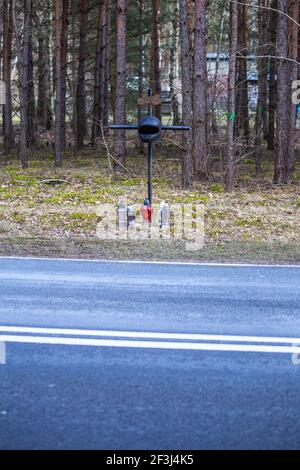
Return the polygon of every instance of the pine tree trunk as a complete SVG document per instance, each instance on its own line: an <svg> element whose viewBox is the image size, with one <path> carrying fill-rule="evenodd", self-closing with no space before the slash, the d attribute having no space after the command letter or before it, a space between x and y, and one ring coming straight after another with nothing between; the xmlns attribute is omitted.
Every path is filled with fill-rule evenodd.
<svg viewBox="0 0 300 470"><path fill-rule="evenodd" d="M276 103L276 81L277 65L277 61L274 57L276 54L277 28L278 16L276 12L277 4L277 0L272 0L271 5L273 9L269 14L270 45L268 52L270 56L269 71L269 95L268 118L268 150L275 151L275 125Z"/></svg>
<svg viewBox="0 0 300 470"><path fill-rule="evenodd" d="M32 0L24 0L24 15L23 38L23 42L21 39L21 35L18 27L16 7L16 0L13 0L13 10L12 8L14 31L15 33L18 65L19 82L20 98L20 133L19 152L22 168L28 168L28 150L29 134L28 130L29 104L29 76L30 44L30 37L31 31L30 31L32 8Z"/></svg>
<svg viewBox="0 0 300 470"><path fill-rule="evenodd" d="M183 99L182 107L183 121L185 125L192 126L193 119L192 118L192 85L191 68L190 64L191 60L188 21L188 0L179 0L180 35L181 39L181 60L182 82L182 101ZM193 177L193 158L192 154L193 148L192 135L192 131L184 133L184 138L185 153L183 158L182 173L182 184L185 189L188 189L192 187Z"/></svg>
<svg viewBox="0 0 300 470"><path fill-rule="evenodd" d="M291 101L290 108L290 121L289 125L288 150L288 157L287 180L289 182L291 182L293 174L295 167L295 154L296 134L297 116L296 118L297 106ZM292 61L290 64L290 74L291 82L295 82L298 78L299 68L299 64L297 64L298 56L298 41L300 32L298 27L294 22L290 21L290 25L289 23L291 33L290 44L290 57ZM300 15L299 0L290 0L290 16L299 22Z"/></svg>
<svg viewBox="0 0 300 470"><path fill-rule="evenodd" d="M78 0L71 0L71 55L72 59L71 68L71 78L72 76L71 82L72 104L72 128L75 142L77 139L77 128L76 107L76 101L77 79L77 65L78 61L76 44L77 46L77 24L78 10L77 12L78 4Z"/></svg>
<svg viewBox="0 0 300 470"><path fill-rule="evenodd" d="M50 83L50 52L49 48L50 28L50 5L49 0L47 0L39 12L42 18L38 25L38 56L37 67L38 87L37 110L37 125L44 130L51 128L52 122L51 98Z"/></svg>
<svg viewBox="0 0 300 470"><path fill-rule="evenodd" d="M242 57L240 57L237 63L237 101L236 105L237 109L236 124L236 136L243 134L244 139L248 144L250 135L249 122L248 90L248 66L247 62L248 50L248 7L246 1L244 0L244 4L238 6L238 49Z"/></svg>
<svg viewBox="0 0 300 470"><path fill-rule="evenodd" d="M144 0L139 0L139 22L138 26L139 42L139 54L138 77L138 86L139 96L140 98L143 92L144 69L144 21L143 23L144 17ZM138 121L140 121L142 117L142 108L139 104L138 109ZM140 147L143 148L144 146Z"/></svg>
<svg viewBox="0 0 300 470"><path fill-rule="evenodd" d="M93 114L93 118L91 140L91 145L94 146L97 138L101 135L101 126L103 123L102 107L103 85L102 75L103 53L102 37L103 31L104 14L105 4L104 0L99 4L98 12L96 50L95 56L94 75L94 91Z"/></svg>
<svg viewBox="0 0 300 470"><path fill-rule="evenodd" d="M126 26L127 4L127 0L117 0L117 20L116 43L117 50L116 51L116 86L115 109L115 120L116 124L124 124L126 117L125 107L126 87ZM122 172L124 168L125 162L126 145L125 144L125 131L120 130L115 132L115 142L114 149L115 157L117 161L114 166L115 172Z"/></svg>
<svg viewBox="0 0 300 470"><path fill-rule="evenodd" d="M11 81L11 66L12 44L12 33L13 29L12 18L12 0L5 0L3 7L3 76L6 87L5 104L3 108L3 117L4 139L4 154L9 154L14 144L14 140L12 116L12 104Z"/></svg>
<svg viewBox="0 0 300 470"><path fill-rule="evenodd" d="M288 46L288 20L287 16L288 10L288 0L278 0L278 10L285 14L278 14L278 36L277 47L278 55L277 86L276 128L276 156L274 180L276 184L283 184L287 183L288 155L289 119L290 121L290 102L291 98L290 89L290 66L287 60L289 51Z"/></svg>
<svg viewBox="0 0 300 470"><path fill-rule="evenodd" d="M229 67L228 90L228 107L227 130L227 147L226 170L226 187L227 191L232 191L234 186L235 149L234 138L235 133L236 103L236 94L235 90L236 86L237 59L238 33L238 7L236 3L230 3L230 26L229 30L230 38L230 50Z"/></svg>
<svg viewBox="0 0 300 470"><path fill-rule="evenodd" d="M111 0L105 0L99 5L98 16L98 22L96 48L94 72L94 93L93 116L93 120L91 140L92 145L95 145L96 139L100 137L102 133L101 128L105 129L108 125L109 113L109 89L110 69L109 65L110 59L110 43L109 39L110 33L111 11Z"/></svg>
<svg viewBox="0 0 300 470"><path fill-rule="evenodd" d="M211 135L212 139L217 139L219 135L219 131L217 123L217 106L218 84L219 72L220 66L220 62L221 50L223 42L224 28L225 21L226 7L225 3L224 3L220 19L220 29L217 47L217 51L216 62L214 77L212 96L212 101L211 112L212 116L211 120L212 122L212 126Z"/></svg>
<svg viewBox="0 0 300 470"><path fill-rule="evenodd" d="M103 87L103 125L105 129L108 126L109 118L109 94L110 72L110 44L111 22L111 11L112 7L111 0L106 0L105 3L106 8L105 11L105 21L103 29L103 47L104 69L103 74L104 78Z"/></svg>
<svg viewBox="0 0 300 470"><path fill-rule="evenodd" d="M80 0L80 6L79 4L80 14L80 37L79 54L78 77L76 95L76 107L77 129L77 146L79 149L84 147L84 139L86 135L87 128L86 117L86 98L85 75L86 47L87 24L88 8L88 0Z"/></svg>
<svg viewBox="0 0 300 470"><path fill-rule="evenodd" d="M193 88L193 127L194 163L195 175L197 179L207 179L208 174L207 132L206 124L207 112L207 69L206 46L206 0L195 0L195 7L194 44L194 63L193 67L194 71Z"/></svg>
<svg viewBox="0 0 300 470"><path fill-rule="evenodd" d="M173 121L173 125L180 125L179 106L177 95L177 92L175 86L176 61L178 48L178 4L177 0L175 0L174 5L172 28L171 42L170 51L170 72L169 76L170 86L170 95L172 107Z"/></svg>
<svg viewBox="0 0 300 470"><path fill-rule="evenodd" d="M62 123L61 130L61 140L62 150L66 147L66 103L67 79L67 66L68 44L68 30L69 8L69 0L63 0L62 23L61 51L61 87L61 94L62 92L61 101L61 109L62 107L61 116Z"/></svg>
<svg viewBox="0 0 300 470"><path fill-rule="evenodd" d="M256 173L259 174L261 170L261 160L263 136L267 137L268 129L268 112L268 62L267 55L269 47L268 42L267 20L269 12L263 8L260 8L258 12L259 51L258 52L259 57L258 60L258 98L256 114L255 133L255 153ZM260 7L267 7L267 0L260 0Z"/></svg>
<svg viewBox="0 0 300 470"><path fill-rule="evenodd" d="M55 63L56 69L55 85L56 89L55 104L55 163L56 167L62 166L62 134L61 130L62 124L62 108L61 104L62 96L62 64L61 60L62 56L62 22L63 22L62 18L63 14L62 7L62 0L55 0L55 51L56 59Z"/></svg>
<svg viewBox="0 0 300 470"><path fill-rule="evenodd" d="M28 90L29 94L28 111L28 147L31 148L35 146L36 140L36 117L35 96L33 70L34 67L33 62L33 49L32 26L32 6L31 4L30 21L30 26L29 24L30 31L29 44L29 48L28 55L29 53L28 80Z"/></svg>
<svg viewBox="0 0 300 470"><path fill-rule="evenodd" d="M159 38L159 18L160 0L152 0L152 32L151 36L152 40L151 50L150 81L150 85L154 94L157 95L161 95L161 88L160 65L160 61ZM161 105L155 106L155 114L158 119L161 119Z"/></svg>

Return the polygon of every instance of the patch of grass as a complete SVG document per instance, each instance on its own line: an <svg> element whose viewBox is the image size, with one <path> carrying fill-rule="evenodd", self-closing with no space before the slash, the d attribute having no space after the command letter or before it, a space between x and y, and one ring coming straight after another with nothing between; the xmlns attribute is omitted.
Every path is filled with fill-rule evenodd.
<svg viewBox="0 0 300 470"><path fill-rule="evenodd" d="M217 239L221 237L219 236L225 235L229 232L228 231L224 229L220 228L214 228L216 229L207 230L206 233L209 238Z"/></svg>
<svg viewBox="0 0 300 470"><path fill-rule="evenodd" d="M98 220L98 217L96 213L77 212L76 212L68 215L69 219L73 220L96 221Z"/></svg>
<svg viewBox="0 0 300 470"><path fill-rule="evenodd" d="M12 221L19 223L24 223L26 222L26 218L23 214L16 212L14 212L11 216Z"/></svg>
<svg viewBox="0 0 300 470"><path fill-rule="evenodd" d="M144 183L145 181L145 180L138 178L134 178L132 179L126 180L121 184L124 186L137 186Z"/></svg>
<svg viewBox="0 0 300 470"><path fill-rule="evenodd" d="M12 189L11 189L7 187L0 187L0 200L10 200L10 201L18 199L22 197L26 194L26 188L18 186Z"/></svg>
<svg viewBox="0 0 300 470"><path fill-rule="evenodd" d="M255 217L245 218L240 217L240 218L235 219L235 224L239 227L251 227L262 228L264 224L263 225L263 220L258 216Z"/></svg>
<svg viewBox="0 0 300 470"><path fill-rule="evenodd" d="M249 161L237 167L236 186L233 193L227 195L221 182L222 175L218 168L213 174L214 182L195 181L193 191L181 190L181 163L170 159L170 149L161 153L160 158L155 160L153 168L154 179L153 192L155 205L164 200L170 203L202 203L205 214L205 233L206 247L203 253L186 255L183 244L159 242L133 242L117 245L96 240L96 229L99 218L95 213L97 204L109 203L116 207L120 197L127 198L127 202L142 205L147 192L146 160L137 156L127 159L126 166L134 176L127 179L113 176L107 165L107 159L87 149L78 158L69 150L64 157L64 169L54 168L52 151L34 154L28 170L22 170L13 156L3 161L0 176L0 204L1 236L30 236L34 239L56 242L53 253L60 251L59 243L64 247L66 254L72 254L72 249L64 244L66 240L80 238L81 242L74 242L74 256L108 257L183 260L221 259L228 260L279 259L274 249L263 252L269 244L281 242L281 261L291 259L294 248L285 257L283 248L299 241L300 223L298 211L300 204L299 185L274 186L271 179L264 173L258 178L248 177L253 172ZM42 179L63 178L69 183L53 187L41 184ZM41 241L40 245L29 244L27 250L33 254L43 250ZM273 163L266 161L263 168L273 173ZM13 245L20 252L20 246ZM216 158L215 167L220 162Z"/></svg>
<svg viewBox="0 0 300 470"><path fill-rule="evenodd" d="M18 173L20 172L20 168L19 167L9 166L4 166L3 170L7 173L14 174L14 173Z"/></svg>
<svg viewBox="0 0 300 470"><path fill-rule="evenodd" d="M38 182L36 178L32 176L24 175L14 175L11 182L12 185L17 186L21 184L25 184L24 185L33 187L38 185Z"/></svg>
<svg viewBox="0 0 300 470"><path fill-rule="evenodd" d="M176 196L172 201L176 203L192 203L201 202L205 203L209 201L209 197L205 195L194 192L195 193L191 193L184 195L180 196Z"/></svg>
<svg viewBox="0 0 300 470"><path fill-rule="evenodd" d="M300 264L300 248L299 243L261 242L255 240L247 241L233 241L223 245L215 242L205 245L204 249L194 252L186 252L184 243L179 241L171 243L166 241L156 241L128 242L89 240L83 240L82 238L62 239L17 237L1 236L0 255L13 256L35 256L95 259L116 259L123 260L130 259L149 260L199 262L208 262L267 263L274 264L278 263L295 264Z"/></svg>
<svg viewBox="0 0 300 470"><path fill-rule="evenodd" d="M251 182L252 178L253 179L252 175L246 174L248 175L243 175L239 177L239 181L242 182L246 183L247 182Z"/></svg>
<svg viewBox="0 0 300 470"><path fill-rule="evenodd" d="M223 186L224 185L222 185L218 183L214 183L210 185L210 188L209 188L212 193L223 193L225 190Z"/></svg>
<svg viewBox="0 0 300 470"><path fill-rule="evenodd" d="M42 202L44 203L53 204L60 204L68 202L71 202L78 198L78 193L75 191L70 191L68 192L61 192L55 195L56 196L48 197L44 198Z"/></svg>

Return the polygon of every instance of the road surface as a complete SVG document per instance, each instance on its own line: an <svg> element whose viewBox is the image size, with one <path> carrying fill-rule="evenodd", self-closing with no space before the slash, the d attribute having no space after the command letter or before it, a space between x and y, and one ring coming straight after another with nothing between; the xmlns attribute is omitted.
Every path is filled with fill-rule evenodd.
<svg viewBox="0 0 300 470"><path fill-rule="evenodd" d="M247 449L300 449L300 282L300 267L267 267L96 262L56 260L8 259L0 258L0 364L0 399L0 449Z"/></svg>

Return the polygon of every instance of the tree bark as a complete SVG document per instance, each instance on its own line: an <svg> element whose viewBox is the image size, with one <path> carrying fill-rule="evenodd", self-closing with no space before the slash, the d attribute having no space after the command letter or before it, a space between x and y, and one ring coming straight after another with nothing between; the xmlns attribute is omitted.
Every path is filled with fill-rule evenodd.
<svg viewBox="0 0 300 470"><path fill-rule="evenodd" d="M245 140L248 144L250 135L249 120L248 90L248 66L247 62L248 50L248 8L246 0L244 0L243 5L238 5L238 50L242 57L240 57L237 63L237 99L236 134L237 136L242 133Z"/></svg>
<svg viewBox="0 0 300 470"><path fill-rule="evenodd" d="M189 30L188 23L188 0L179 0L180 33L181 39L181 59L182 81L182 97L183 101L182 106L183 121L185 125L192 126L193 121L192 116L192 85L191 68L190 64L191 60L190 53ZM183 158L182 171L182 184L185 189L188 189L192 187L193 179L193 158L192 154L193 148L192 135L192 131L184 133L184 139L185 153Z"/></svg>
<svg viewBox="0 0 300 470"><path fill-rule="evenodd" d="M32 0L24 0L24 14L23 41L19 30L17 21L16 0L13 0L13 10L12 8L14 31L15 31L17 55L19 79L20 101L20 135L19 152L22 168L24 169L28 168L28 150L29 134L28 130L29 102L29 74L30 42L30 38L31 30L30 32L32 8Z"/></svg>
<svg viewBox="0 0 300 470"><path fill-rule="evenodd" d="M138 77L138 88L139 96L140 98L143 92L144 70L144 20L144 0L139 0L139 22L138 26L139 42L139 54ZM138 109L138 121L140 121L142 117L142 108L139 104ZM144 147L143 145L142 148Z"/></svg>
<svg viewBox="0 0 300 470"><path fill-rule="evenodd" d="M77 129L77 146L79 149L84 147L84 139L86 135L87 128L86 117L86 103L85 80L86 43L87 27L88 5L88 0L80 0L79 8L80 12L80 36L79 55L78 76L76 96L76 107Z"/></svg>
<svg viewBox="0 0 300 470"><path fill-rule="evenodd" d="M12 45L12 34L13 30L12 17L12 0L5 0L3 7L3 74L4 82L6 87L5 92L5 104L3 108L3 118L4 140L4 154L9 154L14 144L14 138L12 116L12 104L11 81L11 67Z"/></svg>
<svg viewBox="0 0 300 470"><path fill-rule="evenodd" d="M179 107L176 88L175 87L176 62L178 47L178 1L176 0L174 1L174 5L172 27L171 43L170 48L170 72L169 76L170 86L170 95L172 107L173 121L173 125L175 126L180 124ZM185 7L188 8L188 6Z"/></svg>
<svg viewBox="0 0 300 470"><path fill-rule="evenodd" d="M62 167L62 134L61 129L63 124L62 121L63 118L62 113L62 107L61 103L62 97L62 31L63 27L62 25L63 21L62 16L63 16L62 1L60 0L55 0L55 45L56 49L55 53L56 57L56 76L55 85L56 89L55 106L55 163L56 167Z"/></svg>
<svg viewBox="0 0 300 470"><path fill-rule="evenodd" d="M288 165L288 141L289 131L290 109L290 102L291 98L290 91L290 78L289 74L290 70L290 66L287 59L289 51L288 44L288 17L286 16L288 13L288 0L278 0L278 10L284 14L278 13L278 39L277 43L278 59L277 84L277 96L276 119L276 155L274 181L277 184L283 184L287 183Z"/></svg>
<svg viewBox="0 0 300 470"><path fill-rule="evenodd" d="M159 20L160 0L152 0L152 31L151 35L152 41L151 50L150 81L150 85L154 94L161 96L161 88L160 65L160 61L159 38ZM161 119L161 105L155 106L155 114L158 119Z"/></svg>
<svg viewBox="0 0 300 470"><path fill-rule="evenodd" d="M236 3L230 3L230 29L229 27L230 40L229 75L228 82L228 106L227 129L227 147L226 170L226 175L225 179L227 191L232 191L234 186L235 154L235 142L234 144L236 109L236 95L235 91L236 83L237 59L238 35L238 7Z"/></svg>
<svg viewBox="0 0 300 470"><path fill-rule="evenodd" d="M258 55L263 57L258 57L258 98L256 114L255 133L255 148L256 146L255 154L256 172L258 175L261 171L262 150L263 136L267 137L268 129L268 61L267 56L269 47L268 44L268 38L267 21L269 12L266 9L262 8L258 12L258 21L259 43ZM260 0L259 6L266 7L268 2L265 0Z"/></svg>
<svg viewBox="0 0 300 470"><path fill-rule="evenodd" d="M104 0L99 4L98 17L98 22L96 48L94 75L94 95L93 116L93 120L91 141L92 145L95 145L96 139L102 135L101 128L105 129L108 125L109 111L109 89L110 69L109 65L110 59L110 52L109 41L110 31L111 9L111 0Z"/></svg>
<svg viewBox="0 0 300 470"><path fill-rule="evenodd" d="M29 99L28 106L28 147L31 148L36 144L36 112L35 101L34 78L33 51L32 23L33 6L31 3L30 21L29 28L30 33L29 38L29 46L28 55L29 53L28 62L28 96L29 94L28 101Z"/></svg>
<svg viewBox="0 0 300 470"><path fill-rule="evenodd" d="M275 151L275 126L276 104L276 81L277 65L277 61L274 57L276 53L277 29L278 16L276 12L277 4L277 0L272 0L271 5L273 9L269 15L270 42L269 51L270 58L269 69L269 95L268 118L268 150Z"/></svg>
<svg viewBox="0 0 300 470"><path fill-rule="evenodd" d="M101 125L103 125L103 111L102 107L103 95L103 78L102 74L103 58L103 45L102 41L103 33L103 24L105 20L105 1L103 0L99 3L97 29L96 51L95 55L94 78L94 92L93 115L93 119L91 141L92 146L94 146L97 138L101 135Z"/></svg>
<svg viewBox="0 0 300 470"><path fill-rule="evenodd" d="M72 105L72 128L75 142L77 139L77 125L76 108L77 104L76 101L77 79L77 68L78 58L76 44L77 46L77 29L78 7L78 0L71 0L71 55L72 59L71 68L71 83Z"/></svg>
<svg viewBox="0 0 300 470"><path fill-rule="evenodd" d="M61 118L62 122L61 129L61 139L62 149L66 148L66 102L67 80L67 66L68 44L68 30L69 8L69 0L63 0L62 21L61 49L61 94L62 92L61 101Z"/></svg>
<svg viewBox="0 0 300 470"><path fill-rule="evenodd" d="M194 71L193 90L193 133L194 155L194 163L195 177L198 179L207 179L208 174L207 132L206 122L207 114L207 68L206 45L206 0L196 0L195 5L194 45L194 63L193 67Z"/></svg>
<svg viewBox="0 0 300 470"><path fill-rule="evenodd" d="M104 80L103 85L103 125L105 129L108 126L109 116L109 96L110 70L110 44L111 22L111 11L112 7L111 0L106 0L105 21L103 29L103 56L104 60L103 73Z"/></svg>
<svg viewBox="0 0 300 470"><path fill-rule="evenodd" d="M293 174L295 167L295 146L296 142L297 108L296 104L291 102L290 107L290 121L289 125L288 150L288 157L287 180L289 182L291 182ZM290 72L291 82L295 82L298 78L299 68L299 64L297 64L298 56L298 41L300 32L298 27L294 22L290 21L290 25L289 23L291 33L290 42L290 57L292 61L290 64ZM300 15L299 0L290 0L290 16L299 22Z"/></svg>
<svg viewBox="0 0 300 470"><path fill-rule="evenodd" d="M38 43L38 53L37 70L38 86L37 109L37 125L44 130L49 130L52 125L52 118L50 80L50 50L49 46L50 30L50 15L51 9L49 0L47 0L38 12L41 17L41 21L37 16L37 23L38 31L37 35Z"/></svg>
<svg viewBox="0 0 300 470"><path fill-rule="evenodd" d="M125 107L126 85L126 26L127 4L127 0L117 0L117 12L116 51L116 86L115 109L115 120L116 124L124 124L126 117ZM125 144L125 131L121 130L115 132L115 142L114 149L115 157L117 161L114 166L115 172L122 172L124 168L125 162L126 145Z"/></svg>

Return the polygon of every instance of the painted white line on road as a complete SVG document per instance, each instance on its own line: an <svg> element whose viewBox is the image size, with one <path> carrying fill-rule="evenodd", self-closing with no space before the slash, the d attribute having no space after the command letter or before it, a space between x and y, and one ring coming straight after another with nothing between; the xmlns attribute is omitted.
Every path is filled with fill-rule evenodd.
<svg viewBox="0 0 300 470"><path fill-rule="evenodd" d="M50 337L2 335L0 340L5 343L17 343L40 344L74 346L101 347L126 348L157 349L172 350L187 350L210 351L245 352L270 353L300 354L300 347L294 345L288 346L271 346L236 344L224 344L202 343L166 342L158 341L154 342L146 341L131 341L113 340L72 338Z"/></svg>
<svg viewBox="0 0 300 470"><path fill-rule="evenodd" d="M36 257L30 257L0 256L0 259L7 260L51 261L72 262L95 263L128 264L160 265L188 266L219 267L228 267L259 268L293 268L300 269L300 264L297 265L293 264L268 264L234 263L200 262L180 262L164 261L130 260L106 260L71 258L58 258Z"/></svg>
<svg viewBox="0 0 300 470"><path fill-rule="evenodd" d="M6 348L5 343L0 340L0 365L5 365L6 363Z"/></svg>
<svg viewBox="0 0 300 470"><path fill-rule="evenodd" d="M190 334L188 333L174 333L152 332L122 331L98 330L71 329L59 328L24 327L14 326L0 326L0 340L2 338L1 333L22 333L35 334L56 335L79 336L111 337L124 338L132 338L155 339L159 340L163 339L172 340L208 341L231 342L262 343L293 344L300 344L300 338L284 337L241 336L235 335Z"/></svg>

